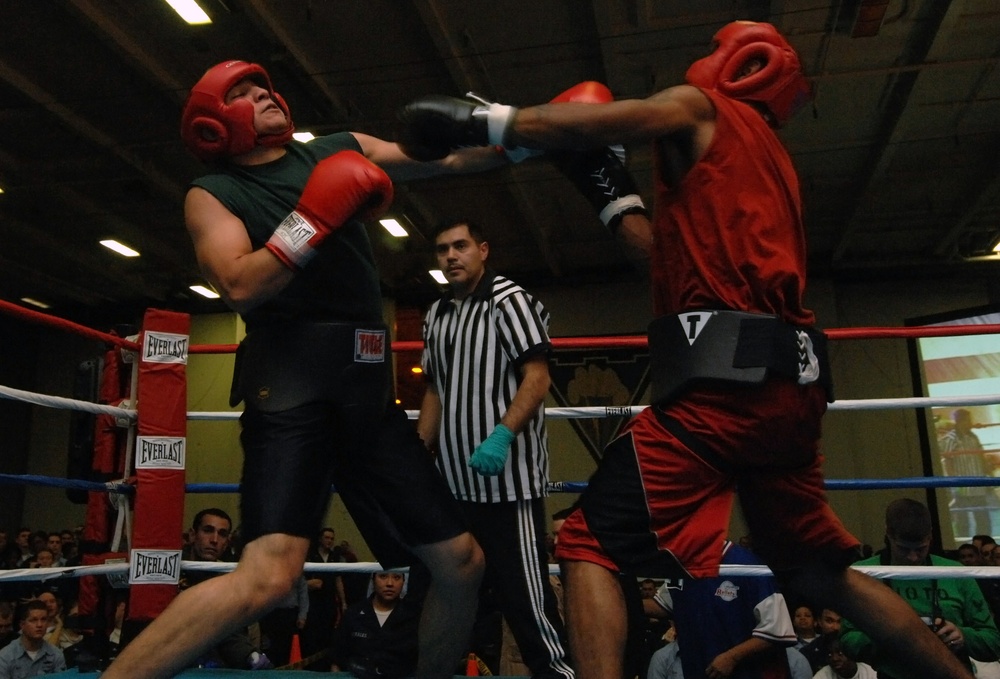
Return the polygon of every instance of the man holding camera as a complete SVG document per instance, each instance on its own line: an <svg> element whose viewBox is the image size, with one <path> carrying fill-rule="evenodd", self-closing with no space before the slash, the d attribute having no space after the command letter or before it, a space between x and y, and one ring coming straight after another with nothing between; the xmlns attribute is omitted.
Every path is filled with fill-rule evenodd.
<svg viewBox="0 0 1000 679"><path fill-rule="evenodd" d="M885 583L893 588L917 613L945 645L971 669L972 661L996 661L1000 655L1000 634L978 585L974 579L926 578L922 579L885 579ZM885 548L873 556L856 564L864 566L886 565L901 566L962 566L957 562L930 554L932 539L931 515L926 505L911 499L898 499L887 505ZM895 665L884 651L846 619L841 620L841 640L845 653L850 657L867 662L878 670L880 678L905 679L908 675Z"/></svg>

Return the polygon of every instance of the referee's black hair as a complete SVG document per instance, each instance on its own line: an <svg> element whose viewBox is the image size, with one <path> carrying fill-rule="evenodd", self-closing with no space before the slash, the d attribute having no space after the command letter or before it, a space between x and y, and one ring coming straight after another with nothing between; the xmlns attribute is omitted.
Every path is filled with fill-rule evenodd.
<svg viewBox="0 0 1000 679"><path fill-rule="evenodd" d="M450 218L442 221L438 223L434 230L433 236L435 240L442 233L458 226L465 225L473 239L478 244L486 241L483 230L477 223L472 220L463 218Z"/></svg>

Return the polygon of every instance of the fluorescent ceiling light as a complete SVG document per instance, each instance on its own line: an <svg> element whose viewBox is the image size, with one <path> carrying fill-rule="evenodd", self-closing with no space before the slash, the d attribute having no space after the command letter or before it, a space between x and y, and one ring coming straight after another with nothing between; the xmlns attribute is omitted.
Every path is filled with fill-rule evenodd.
<svg viewBox="0 0 1000 679"><path fill-rule="evenodd" d="M445 285L448 283L447 279L444 274L441 270L435 269L437 270L429 270L428 272L434 280L440 284Z"/></svg>
<svg viewBox="0 0 1000 679"><path fill-rule="evenodd" d="M193 0L165 0L183 20L189 24L194 25L208 24L212 23L210 18L198 4Z"/></svg>
<svg viewBox="0 0 1000 679"><path fill-rule="evenodd" d="M993 247L993 251L996 252L1000 253L1000 242L999 242Z"/></svg>
<svg viewBox="0 0 1000 679"><path fill-rule="evenodd" d="M49 304L34 299L29 297L22 297L21 301L34 306L42 309L46 309L51 308Z"/></svg>
<svg viewBox="0 0 1000 679"><path fill-rule="evenodd" d="M189 289L200 295L209 299L219 299L220 295L213 290L205 286L199 285L190 285Z"/></svg>
<svg viewBox="0 0 1000 679"><path fill-rule="evenodd" d="M408 233L396 219L390 218L378 220L379 222L393 237L400 238L407 237Z"/></svg>
<svg viewBox="0 0 1000 679"><path fill-rule="evenodd" d="M296 132L291 136L296 140L305 143L311 141L316 137L310 132Z"/></svg>
<svg viewBox="0 0 1000 679"><path fill-rule="evenodd" d="M112 250L125 257L139 257L140 253L112 239L108 239L100 241L100 244Z"/></svg>
<svg viewBox="0 0 1000 679"><path fill-rule="evenodd" d="M0 188L0 194L3 194L4 192L4 190L1 186Z"/></svg>

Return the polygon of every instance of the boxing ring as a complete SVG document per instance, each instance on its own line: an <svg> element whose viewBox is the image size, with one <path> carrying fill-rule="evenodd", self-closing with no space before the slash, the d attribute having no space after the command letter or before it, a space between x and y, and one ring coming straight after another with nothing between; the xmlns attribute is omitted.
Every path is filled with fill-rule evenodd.
<svg viewBox="0 0 1000 679"><path fill-rule="evenodd" d="M234 563L185 561L180 557L185 493L239 493L238 484L186 482L187 423L191 421L233 421L240 412L188 412L186 363L191 354L228 354L236 351L237 344L190 345L190 316L153 309L146 311L139 335L124 337L95 330L0 300L0 313L106 344L107 348L98 403L26 391L0 385L0 399L91 414L96 418L92 472L108 480L96 481L27 474L0 474L0 483L51 487L87 493L84 543L108 548L86 553L81 566L0 570L0 583L80 578L80 616L107 616L105 598L110 588L128 588L128 619L140 621L154 619L175 596L181 570L223 572L236 567ZM1000 478L975 476L924 476L896 478L826 480L827 491L1000 487ZM970 406L1000 404L1000 393L978 396L841 399L830 404L829 412L848 412ZM825 330L830 341L886 339L890 340L1000 333L1000 325L954 325L898 328L854 328ZM857 568L878 578L1000 578L1000 567L986 566L945 568L884 566ZM632 417L642 411L643 404L591 407L546 407L547 420ZM645 349L646 336L623 337L553 338L553 349L625 348ZM376 572L382 569L377 562L355 563L306 563L305 572ZM765 566L721 566L722 574L762 576L771 574ZM587 486L585 481L559 481L549 484L552 493L579 493ZM187 670L182 677L214 676L242 670ZM421 342L393 342L393 351L420 351ZM281 670L294 670L312 660L308 658ZM71 670L63 676L98 676ZM418 413L406 411L412 420Z"/></svg>

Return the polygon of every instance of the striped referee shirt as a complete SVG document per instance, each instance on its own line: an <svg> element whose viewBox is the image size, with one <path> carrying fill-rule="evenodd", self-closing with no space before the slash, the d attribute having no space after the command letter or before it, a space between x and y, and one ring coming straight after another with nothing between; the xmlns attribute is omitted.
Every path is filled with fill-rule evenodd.
<svg viewBox="0 0 1000 679"><path fill-rule="evenodd" d="M494 478L477 475L467 464L474 450L498 425L517 391L520 366L528 359L548 352L552 345L548 335L549 314L539 302L512 281L487 270L474 291L463 300L457 300L450 293L432 304L426 315L423 330L424 349L421 363L428 380L434 384L442 404L438 464L454 495L460 500L484 503L538 498L547 495L549 467L543 407L511 444L510 456L503 472Z"/></svg>

